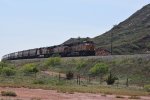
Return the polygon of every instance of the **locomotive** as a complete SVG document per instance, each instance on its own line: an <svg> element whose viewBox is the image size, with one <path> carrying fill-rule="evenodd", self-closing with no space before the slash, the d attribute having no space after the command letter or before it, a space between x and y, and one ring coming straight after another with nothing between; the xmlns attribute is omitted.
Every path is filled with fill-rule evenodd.
<svg viewBox="0 0 150 100"><path fill-rule="evenodd" d="M3 56L2 59L3 60L10 60L25 59L41 58L44 58L53 57L57 55L57 56L66 57L82 56L94 56L95 54L95 47L93 42L91 41L82 41L84 42L79 42L67 44L57 45L56 46L44 47L32 49L20 51L8 54Z"/></svg>

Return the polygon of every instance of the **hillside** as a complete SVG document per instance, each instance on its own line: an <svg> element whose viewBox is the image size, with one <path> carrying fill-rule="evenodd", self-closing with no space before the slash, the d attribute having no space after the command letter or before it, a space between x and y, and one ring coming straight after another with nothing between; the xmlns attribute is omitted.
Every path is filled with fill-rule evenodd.
<svg viewBox="0 0 150 100"><path fill-rule="evenodd" d="M110 42L111 32L113 35L113 54L125 54L142 53L148 53L146 52L150 51L150 4L147 5L143 7L143 8L139 10L127 19L126 20L122 22L117 25L115 25L112 29L105 33L92 39L95 43L97 48L98 47L102 47L105 48L110 49Z"/></svg>
<svg viewBox="0 0 150 100"><path fill-rule="evenodd" d="M91 39L89 37L85 38L81 38L79 37L77 38L71 38L64 42L63 44L70 44L80 42L87 41Z"/></svg>
<svg viewBox="0 0 150 100"><path fill-rule="evenodd" d="M135 91L131 92L132 85L136 88L136 92L138 89L138 87L143 95L144 90L142 90L141 91L142 87L149 85L150 81L150 67L149 69L150 64L149 59L150 61L150 54L140 54L136 55L111 55L107 56L75 57L67 57L61 58L57 57L51 58L47 58L41 59L43 58L34 59L14 60L10 61L9 64L13 64L11 65L16 67L12 67L17 73L15 74L16 80L14 81L13 81L11 76L11 81L7 80L9 79L5 77L0 77L1 80L3 80L0 84L8 84L9 82L16 82L20 85L22 85L25 81L26 85L33 86L37 85L40 86L53 86L56 88L54 89L59 89L60 86L64 87L69 86L69 88L73 87L73 91L79 92L76 88L76 86L80 85L80 84L77 83L77 76L80 75L81 79L82 83L81 81L81 86L89 88L90 94L93 90L93 93L98 93L98 91L94 92L94 88L98 88L95 86L99 86L102 81L101 87L106 86L106 80L111 71L113 76L117 77L119 80L111 86L108 87L111 88L109 92L110 92L114 94L117 93L111 89L114 87L116 88L116 85L118 85L119 93L124 94L123 90L121 93L120 89L124 87L128 90L129 89L129 90L128 94L124 93L127 95L130 95L134 93L134 95L138 95ZM26 73L27 71L31 71L25 68L27 68L34 67L38 69L37 75L37 79L35 81L35 77L34 80L29 73ZM100 66L102 66L102 68L107 68L106 73L103 73L104 75L101 81L100 77L100 73L101 74L99 71ZM66 75L69 71L70 72L74 74L74 79L70 80L64 80L66 79ZM3 71L3 69L0 75L5 75ZM59 77L59 73L62 78L61 79L60 81ZM127 82L127 78L129 78L128 84ZM90 88L91 84L94 87ZM60 83L56 83L58 82L58 79ZM86 91L82 88L84 92ZM29 74L30 76L25 75ZM130 88L125 87L127 86ZM1 64L0 67L2 67ZM4 65L7 66L9 65ZM96 67L99 66L98 68ZM81 92L82 90L79 91ZM106 89L105 92L107 91Z"/></svg>

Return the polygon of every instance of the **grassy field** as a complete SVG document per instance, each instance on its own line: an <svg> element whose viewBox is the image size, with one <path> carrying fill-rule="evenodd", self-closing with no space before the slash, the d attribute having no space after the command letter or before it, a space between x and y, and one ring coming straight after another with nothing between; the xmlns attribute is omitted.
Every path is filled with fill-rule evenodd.
<svg viewBox="0 0 150 100"><path fill-rule="evenodd" d="M55 58L44 59L39 61L35 61L31 60L29 61L25 60L27 61L5 62L6 63L2 62L0 64L0 86L3 87L8 87L6 86L15 87L40 88L45 89L53 89L64 93L68 92L69 93L79 92L86 93L86 92L91 93L102 93L106 94L127 95L136 96L144 95L148 95L150 94L147 90L150 88L146 89L144 87L149 85L150 83L150 79L148 78L150 75L150 66L149 57L121 57L122 59L116 57L115 59L102 59L96 58L98 59L89 58L91 59L77 58L73 59L55 57ZM113 84L109 85L107 85L107 81L110 76L111 74L111 79L115 78L116 79ZM69 72L73 74L72 78L68 80L66 76ZM49 74L45 72L55 72L55 74Z"/></svg>
<svg viewBox="0 0 150 100"><path fill-rule="evenodd" d="M87 93L103 93L107 95L113 95L111 94L121 95L138 96L144 96L149 95L149 93L142 89L129 88L121 87L110 86L98 85L77 85L72 83L72 85L70 82L66 82L60 81L60 82L56 79L57 80L53 79L46 80L45 84L43 81L43 83L39 82L40 83L35 83L34 79L30 78L31 79L27 78L23 80L16 79L18 80L16 81L17 80L12 78L8 78L4 80L0 83L1 88L2 87L7 87L20 88L20 87L36 89L44 89L48 90L48 89L52 90L56 90L61 93L72 93L76 92Z"/></svg>

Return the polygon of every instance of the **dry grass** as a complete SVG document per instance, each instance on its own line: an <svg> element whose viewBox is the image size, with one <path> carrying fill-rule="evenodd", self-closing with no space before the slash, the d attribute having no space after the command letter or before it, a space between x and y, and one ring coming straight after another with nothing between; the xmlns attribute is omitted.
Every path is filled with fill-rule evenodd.
<svg viewBox="0 0 150 100"><path fill-rule="evenodd" d="M102 94L101 96L106 97L107 95L106 94Z"/></svg>
<svg viewBox="0 0 150 100"><path fill-rule="evenodd" d="M31 100L41 100L41 98L38 98L35 97L31 98Z"/></svg>
<svg viewBox="0 0 150 100"><path fill-rule="evenodd" d="M117 94L116 98L125 98L125 97L118 95Z"/></svg>
<svg viewBox="0 0 150 100"><path fill-rule="evenodd" d="M127 99L142 99L138 96L131 96Z"/></svg>
<svg viewBox="0 0 150 100"><path fill-rule="evenodd" d="M4 80L0 83L0 86L7 87L12 87L17 88L22 87L26 88L39 89L39 88L44 89L57 90L57 92L66 93L71 93L71 94L75 92L86 93L101 93L106 95L110 95L114 94L117 95L116 98L118 97L118 99L120 95L124 95L135 96L133 95L142 96L149 95L149 93L142 90L126 88L125 87L121 87L117 88L113 86L100 86L99 83L95 85L91 84L84 85L82 86L76 85L76 80L72 81L68 81L68 83L67 84L65 80L60 80L58 83L58 79L53 76L48 76L42 73L41 75L40 71L37 75L37 77L39 77L45 80L40 81L38 80L35 82L32 81L36 78L34 77L33 79L32 76L25 76L19 73L15 75L13 79L9 78L6 78L0 77L0 80ZM81 70L81 74L83 70L83 72L88 72L90 66L99 61L102 61L98 59L102 57L95 58L97 57L86 57L82 58L78 57L79 58L63 58L63 61L62 65L54 67L50 67L50 70L53 69L52 71L56 71L56 72L68 70L75 70L76 64L75 60L79 60L84 59L84 61L88 61L87 66ZM120 70L122 69L122 67L118 68L117 66L117 70ZM44 63L41 63L45 60L40 61L42 62L38 61L38 62L42 64ZM117 59L120 57L122 57L123 56L118 56ZM38 63L36 62L32 61L35 63ZM104 60L106 59L101 58ZM21 62L19 61L18 61L19 63ZM127 72L128 70L128 69L126 70ZM108 58L110 57L105 57ZM122 58L123 59L126 57ZM30 62L25 62L28 63ZM19 71L18 68L17 70ZM123 72L126 73L125 71ZM32 84L35 83L37 84ZM135 70L135 67L134 68ZM94 81L95 83L95 80Z"/></svg>
<svg viewBox="0 0 150 100"><path fill-rule="evenodd" d="M111 94L119 95L123 95L136 96L134 95L139 96L145 96L149 95L149 93L141 90L136 90L124 88L118 88L103 86L87 86L87 87L75 85L67 85L69 86L63 85L58 86L56 85L57 86L53 85L55 86L49 85L43 85L37 84L39 85L29 84L22 84L18 85L14 84L1 84L0 82L0 87L9 87L18 88L22 87L27 88L37 89L41 88L39 89L52 90L57 90L57 92L66 93L71 93L71 94L75 92L86 93L102 93L106 95L113 95Z"/></svg>
<svg viewBox="0 0 150 100"><path fill-rule="evenodd" d="M1 91L1 95L4 96L9 96L16 97L17 95L15 92L11 91Z"/></svg>
<svg viewBox="0 0 150 100"><path fill-rule="evenodd" d="M85 87L81 86L55 86L53 87L47 87L50 89L54 89L64 93L72 93L76 92L87 93L103 93L107 95L113 95L111 94L122 95L127 95L132 96L136 95L139 96L144 95L142 96L147 95L148 95L148 93L143 91L133 90L123 88L121 89L111 87L101 86L89 86Z"/></svg>

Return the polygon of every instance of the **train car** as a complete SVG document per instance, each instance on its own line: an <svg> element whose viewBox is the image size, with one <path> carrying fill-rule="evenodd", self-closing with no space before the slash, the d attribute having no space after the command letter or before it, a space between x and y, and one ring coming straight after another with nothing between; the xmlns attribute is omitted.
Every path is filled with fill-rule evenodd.
<svg viewBox="0 0 150 100"><path fill-rule="evenodd" d="M52 56L54 54L54 50L56 49L53 49L57 46L51 46L53 47L48 47L40 48L40 53L41 57L47 58Z"/></svg>
<svg viewBox="0 0 150 100"><path fill-rule="evenodd" d="M71 50L72 54L76 54L78 56L88 56L95 55L95 47L93 42L87 41L89 42L86 41L81 43L75 44L71 47Z"/></svg>
<svg viewBox="0 0 150 100"><path fill-rule="evenodd" d="M58 54L63 57L66 56L67 56L67 55L70 51L69 52L70 48L69 46L61 45L56 46L58 47L53 48L53 54Z"/></svg>
<svg viewBox="0 0 150 100"><path fill-rule="evenodd" d="M10 59L14 60L15 58L15 53L11 53L10 55Z"/></svg>
<svg viewBox="0 0 150 100"><path fill-rule="evenodd" d="M23 57L23 53L24 52L20 51L18 53L18 59L22 59Z"/></svg>
<svg viewBox="0 0 150 100"><path fill-rule="evenodd" d="M39 56L39 52L37 48L33 49L31 49L28 51L29 55L28 53L29 57L30 58L35 58Z"/></svg>
<svg viewBox="0 0 150 100"><path fill-rule="evenodd" d="M7 59L10 60L10 54L7 54Z"/></svg>
<svg viewBox="0 0 150 100"><path fill-rule="evenodd" d="M15 54L14 59L18 59L18 52L13 53Z"/></svg>
<svg viewBox="0 0 150 100"><path fill-rule="evenodd" d="M48 47L41 47L43 48L39 48L39 57L44 57L42 58L46 57L47 53L48 55Z"/></svg>
<svg viewBox="0 0 150 100"><path fill-rule="evenodd" d="M46 57L51 57L54 53L54 48L57 46L53 46L51 47L47 47L48 53L47 52Z"/></svg>
<svg viewBox="0 0 150 100"><path fill-rule="evenodd" d="M22 52L22 58L25 59L29 58L29 51L31 50L25 50L23 51Z"/></svg>

